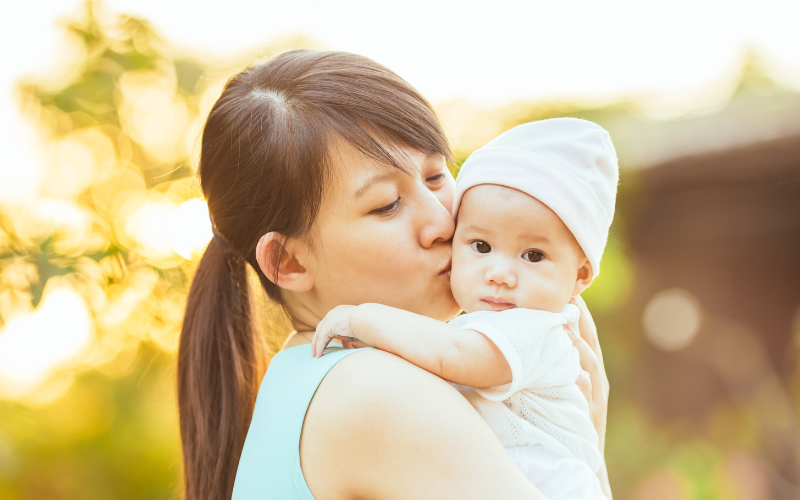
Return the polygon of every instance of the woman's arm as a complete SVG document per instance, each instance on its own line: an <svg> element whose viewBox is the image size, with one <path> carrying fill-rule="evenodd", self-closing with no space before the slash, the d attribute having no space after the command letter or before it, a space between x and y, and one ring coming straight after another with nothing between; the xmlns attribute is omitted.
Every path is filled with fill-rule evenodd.
<svg viewBox="0 0 800 500"><path fill-rule="evenodd" d="M364 304L357 306L337 306L319 324L312 340L312 354L319 357L332 338L337 336L356 338L368 345L395 354L428 371L453 383L474 387L491 387L511 382L512 374L508 362L498 347L484 335L476 331L459 329L438 320L380 304Z"/></svg>
<svg viewBox="0 0 800 500"><path fill-rule="evenodd" d="M391 354L377 350L367 350L352 355L338 363L325 378L315 394L305 418L300 447L302 472L312 493L317 500L396 499L431 499L456 498L468 500L487 500L501 498L511 500L544 498L513 463L489 428L464 398L451 386L439 378Z"/></svg>
<svg viewBox="0 0 800 500"><path fill-rule="evenodd" d="M604 367L603 358L596 327L590 312L582 298L578 296L569 301L579 307L580 313L579 327L580 332L573 332L568 329L571 338L580 355L581 363L584 370L589 373L589 381L580 377L577 382L588 401L592 420L598 433L600 451L604 454L605 437L609 390L609 382ZM605 463L598 472L598 477L603 488L605 494L610 500L612 496Z"/></svg>

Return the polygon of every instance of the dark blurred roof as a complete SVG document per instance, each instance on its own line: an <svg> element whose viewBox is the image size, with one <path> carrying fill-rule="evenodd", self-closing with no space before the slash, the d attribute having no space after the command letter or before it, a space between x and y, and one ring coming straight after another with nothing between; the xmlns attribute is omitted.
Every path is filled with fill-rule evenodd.
<svg viewBox="0 0 800 500"><path fill-rule="evenodd" d="M641 172L637 175L639 186L641 211L636 217L640 222L631 235L634 247L668 246L732 239L740 240L768 234L785 235L800 233L800 134L726 150L688 156L668 161Z"/></svg>
<svg viewBox="0 0 800 500"><path fill-rule="evenodd" d="M677 287L687 290L698 298L706 315L743 325L757 337L776 372L786 377L795 372L796 357L792 348L792 324L800 306L800 133L781 138L674 159L643 170L628 173L624 208L630 219L627 229L631 256L636 263L638 276L632 307L641 311L653 295L661 290ZM654 412L664 418L680 415L694 415L702 420L730 390L708 363L713 353L712 332L706 331L687 349L674 353L662 352L644 342L640 351L642 399Z"/></svg>

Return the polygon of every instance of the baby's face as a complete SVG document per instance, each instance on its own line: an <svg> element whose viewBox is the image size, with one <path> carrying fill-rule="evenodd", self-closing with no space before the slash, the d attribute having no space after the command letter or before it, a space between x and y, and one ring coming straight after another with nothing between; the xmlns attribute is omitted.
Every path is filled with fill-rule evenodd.
<svg viewBox="0 0 800 500"><path fill-rule="evenodd" d="M453 244L451 286L456 301L467 312L482 310L503 310L518 307L558 312L567 304L571 296L579 294L591 281L591 268L575 238L558 216L549 208L536 199L515 189L494 185L479 185L466 191L461 202Z"/></svg>

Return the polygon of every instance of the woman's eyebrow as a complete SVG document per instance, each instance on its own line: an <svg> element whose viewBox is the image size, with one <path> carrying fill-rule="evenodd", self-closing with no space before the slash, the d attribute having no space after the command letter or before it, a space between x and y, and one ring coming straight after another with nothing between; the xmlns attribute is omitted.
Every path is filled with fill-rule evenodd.
<svg viewBox="0 0 800 500"><path fill-rule="evenodd" d="M367 190L377 183L389 181L393 176L394 174L386 172L387 173L378 174L373 176L365 181L363 185L356 190L354 197L357 198L364 194Z"/></svg>

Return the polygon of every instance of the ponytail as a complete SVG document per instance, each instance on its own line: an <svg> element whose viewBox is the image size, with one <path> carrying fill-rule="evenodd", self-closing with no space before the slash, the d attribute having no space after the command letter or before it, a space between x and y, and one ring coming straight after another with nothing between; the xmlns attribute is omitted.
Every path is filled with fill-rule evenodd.
<svg viewBox="0 0 800 500"><path fill-rule="evenodd" d="M260 377L263 372L265 349L257 330L247 277L246 262L236 254L221 248L213 238L199 264L190 289L180 340L177 372L180 425L184 459L185 495L186 500L230 499L239 459L252 414Z"/></svg>

